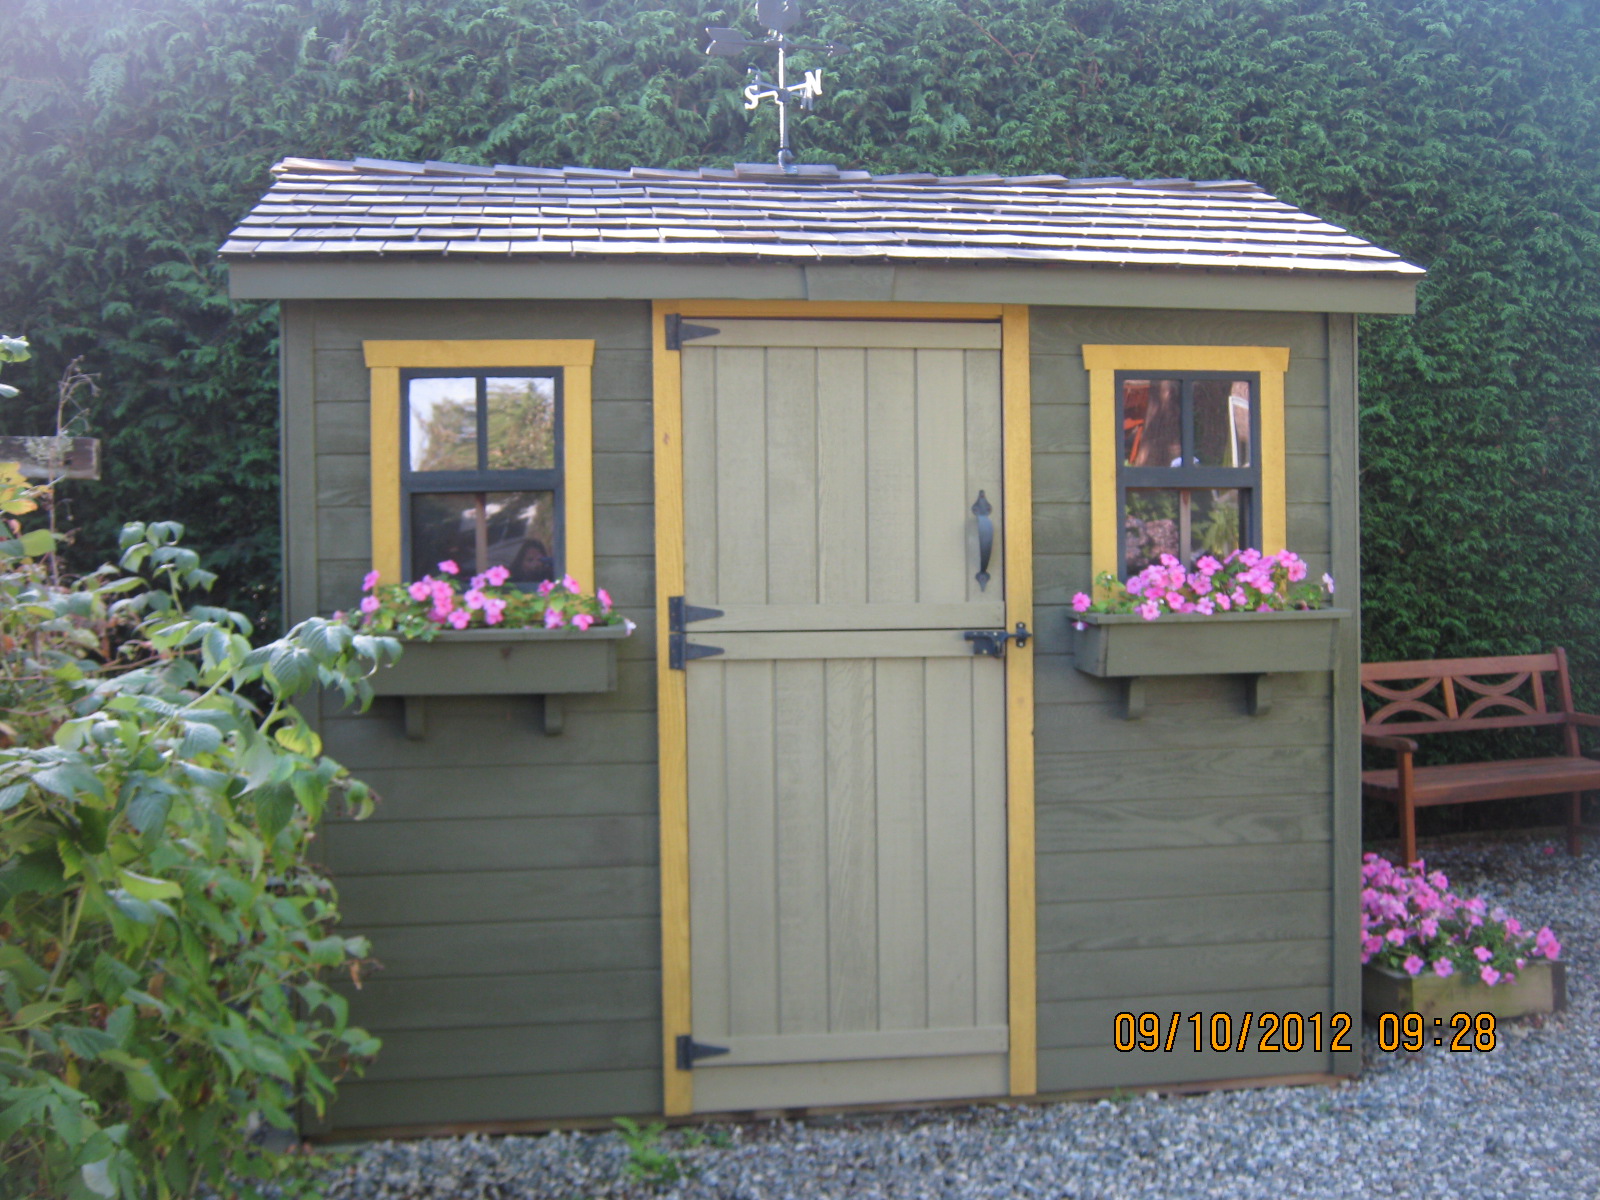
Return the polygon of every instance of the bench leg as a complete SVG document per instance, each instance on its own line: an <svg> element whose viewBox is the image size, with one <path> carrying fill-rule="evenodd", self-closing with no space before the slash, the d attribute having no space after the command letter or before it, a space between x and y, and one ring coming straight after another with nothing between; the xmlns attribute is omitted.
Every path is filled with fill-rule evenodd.
<svg viewBox="0 0 1600 1200"><path fill-rule="evenodd" d="M1415 825L1415 809L1409 797L1403 797L1399 805L1401 852L1401 865L1408 866L1417 859L1417 851Z"/></svg>
<svg viewBox="0 0 1600 1200"><path fill-rule="evenodd" d="M1569 814L1567 838L1568 853L1574 857L1582 854L1582 793L1571 793L1569 803Z"/></svg>

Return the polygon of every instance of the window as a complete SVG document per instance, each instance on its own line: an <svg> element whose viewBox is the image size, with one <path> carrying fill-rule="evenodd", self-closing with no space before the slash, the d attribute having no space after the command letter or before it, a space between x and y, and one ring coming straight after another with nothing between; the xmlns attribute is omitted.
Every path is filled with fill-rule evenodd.
<svg viewBox="0 0 1600 1200"><path fill-rule="evenodd" d="M1092 571L1127 578L1168 552L1191 564L1198 556L1248 546L1274 551L1285 548L1283 382L1288 363L1287 348L1203 346L1083 346L1084 362L1090 374Z"/></svg>
<svg viewBox="0 0 1600 1200"><path fill-rule="evenodd" d="M1183 375L1148 372L1116 372L1117 426L1122 437L1117 457L1120 545L1119 574L1125 579L1157 561L1162 554L1176 555L1187 567L1204 554L1220 557L1255 543L1259 519L1255 511L1259 475L1252 434L1257 421L1259 384L1257 375L1213 373Z"/></svg>
<svg viewBox="0 0 1600 1200"><path fill-rule="evenodd" d="M527 586L569 572L586 588L594 588L590 399L592 341L488 341L366 342L364 348L372 379L372 513L373 565L386 580L414 579L435 571L437 562L451 558L469 575L499 564Z"/></svg>

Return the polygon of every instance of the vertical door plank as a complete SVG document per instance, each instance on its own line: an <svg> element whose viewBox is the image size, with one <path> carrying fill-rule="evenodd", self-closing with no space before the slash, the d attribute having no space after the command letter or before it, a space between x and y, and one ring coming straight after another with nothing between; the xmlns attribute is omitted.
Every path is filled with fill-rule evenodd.
<svg viewBox="0 0 1600 1200"><path fill-rule="evenodd" d="M826 754L824 665L819 659L776 662L773 720L776 743L776 798L779 1028L782 1033L823 1033L829 1029L828 920L828 818L825 793L825 758Z"/></svg>
<svg viewBox="0 0 1600 1200"><path fill-rule="evenodd" d="M1004 557L1003 483L1001 473L1002 418L1000 399L1000 354L995 351L965 351L966 471L967 493L974 499L981 488L991 504L995 535L994 546L988 569L992 577L985 589L980 589L975 577L979 560L976 520L968 514L968 539L967 560L974 565L966 574L966 599L972 602L1005 596Z"/></svg>
<svg viewBox="0 0 1600 1200"><path fill-rule="evenodd" d="M921 1029L928 1025L927 896L924 795L924 665L921 660L882 660L875 662L875 719L878 814L877 838L879 1026L884 1029Z"/></svg>
<svg viewBox="0 0 1600 1200"><path fill-rule="evenodd" d="M973 769L972 659L927 659L925 664L926 844L929 877L927 922L929 1021L933 1027L955 1027L975 1023L974 962Z"/></svg>
<svg viewBox="0 0 1600 1200"><path fill-rule="evenodd" d="M764 393L765 379L765 352L759 349L727 348L716 350L716 421L717 519L715 544L719 564L717 601L733 603L764 603L766 599L767 555L766 439Z"/></svg>
<svg viewBox="0 0 1600 1200"><path fill-rule="evenodd" d="M682 353L682 426L685 577L685 594L699 604L709 604L717 595L717 556L716 381L717 351L709 348L686 348Z"/></svg>
<svg viewBox="0 0 1600 1200"><path fill-rule="evenodd" d="M916 418L914 350L868 350L867 355L867 477L868 601L875 603L913 602L917 599Z"/></svg>
<svg viewBox="0 0 1600 1200"><path fill-rule="evenodd" d="M819 447L817 476L819 524L819 592L822 603L863 603L867 600L866 581L866 446L865 353L859 349L817 350Z"/></svg>
<svg viewBox="0 0 1600 1200"><path fill-rule="evenodd" d="M726 843L720 852L727 858L729 949L732 985L730 1034L772 1034L778 1032L778 1000L775 871L776 835L773 758L773 663L758 661L740 661L724 664L726 753L728 779Z"/></svg>
<svg viewBox="0 0 1600 1200"><path fill-rule="evenodd" d="M973 841L975 936L974 950L976 1022L981 1025L1003 1025L1008 1023L1007 853L1006 832L1006 730L1003 718L1006 704L1004 660L976 657L971 660L973 714L973 783L974 837Z"/></svg>
<svg viewBox="0 0 1600 1200"><path fill-rule="evenodd" d="M876 802L874 747L873 663L867 659L847 659L826 662L827 790L828 838L828 904L826 912L830 1001L830 1032L875 1030L878 1010L877 971Z"/></svg>
<svg viewBox="0 0 1600 1200"><path fill-rule="evenodd" d="M967 581L978 569L967 553L968 530L974 519L969 510L976 495L967 492L964 357L961 351L919 350L916 359L917 425L918 600L927 603L960 603L967 597Z"/></svg>
<svg viewBox="0 0 1600 1200"><path fill-rule="evenodd" d="M766 352L766 457L768 512L768 604L810 604L816 602L818 565L816 350L774 347Z"/></svg>
<svg viewBox="0 0 1600 1200"><path fill-rule="evenodd" d="M688 814L692 867L689 873L691 948L691 1015L695 1033L702 1037L726 1035L730 1030L731 975L728 948L727 822L724 663L705 663L686 673Z"/></svg>

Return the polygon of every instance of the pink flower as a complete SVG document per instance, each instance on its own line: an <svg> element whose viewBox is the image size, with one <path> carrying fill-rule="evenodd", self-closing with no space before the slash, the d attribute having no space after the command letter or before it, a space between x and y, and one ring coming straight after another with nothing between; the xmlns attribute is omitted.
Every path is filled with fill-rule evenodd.
<svg viewBox="0 0 1600 1200"><path fill-rule="evenodd" d="M437 567L443 574L452 575L457 575L460 570L459 565L453 560L448 559L440 562Z"/></svg>
<svg viewBox="0 0 1600 1200"><path fill-rule="evenodd" d="M1491 966L1484 965L1479 973L1480 977L1485 984L1489 986L1493 986L1499 982L1502 977L1501 973Z"/></svg>
<svg viewBox="0 0 1600 1200"><path fill-rule="evenodd" d="M1072 600L1072 607L1074 612L1081 613L1087 611L1090 607L1092 603L1091 597L1087 593L1080 592L1075 594Z"/></svg>
<svg viewBox="0 0 1600 1200"><path fill-rule="evenodd" d="M596 595L601 605L603 613L609 613L613 607L611 595L603 588L598 588ZM1076 597L1073 604L1076 605Z"/></svg>
<svg viewBox="0 0 1600 1200"><path fill-rule="evenodd" d="M589 614L585 613L579 613L573 616L571 623L574 627L580 630L587 630L593 623L595 618Z"/></svg>
<svg viewBox="0 0 1600 1200"><path fill-rule="evenodd" d="M545 580L539 584L536 590L538 595L543 596L549 596L555 587L555 583L549 580Z"/></svg>
<svg viewBox="0 0 1600 1200"><path fill-rule="evenodd" d="M1204 575L1209 577L1222 569L1222 564L1212 556L1206 555L1199 558L1196 563L1198 570Z"/></svg>
<svg viewBox="0 0 1600 1200"><path fill-rule="evenodd" d="M380 601L376 596L368 595L361 600L360 609L364 614L370 614L376 611L380 606Z"/></svg>
<svg viewBox="0 0 1600 1200"><path fill-rule="evenodd" d="M1397 946L1403 944L1407 939L1409 935L1404 929L1398 928L1391 928L1384 936L1386 941L1393 945Z"/></svg>
<svg viewBox="0 0 1600 1200"><path fill-rule="evenodd" d="M562 627L565 623L562 612L558 609L551 608L546 611L544 618L544 628L555 628Z"/></svg>
<svg viewBox="0 0 1600 1200"><path fill-rule="evenodd" d="M1142 618L1148 621L1157 619L1161 613L1159 602L1154 599L1147 599L1137 610Z"/></svg>
<svg viewBox="0 0 1600 1200"><path fill-rule="evenodd" d="M465 609L456 609L447 616L448 624L458 630L465 629L470 622L471 618L470 612Z"/></svg>
<svg viewBox="0 0 1600 1200"><path fill-rule="evenodd" d="M1437 936L1439 929L1438 919L1431 917L1424 918L1418 925L1423 936L1430 939Z"/></svg>
<svg viewBox="0 0 1600 1200"><path fill-rule="evenodd" d="M1480 963L1487 963L1493 956L1492 952L1487 948L1481 946L1474 949L1474 955Z"/></svg>
<svg viewBox="0 0 1600 1200"><path fill-rule="evenodd" d="M1559 958L1562 946L1548 927L1542 927L1535 936L1535 952L1549 959Z"/></svg>
<svg viewBox="0 0 1600 1200"><path fill-rule="evenodd" d="M469 590L479 590L484 587L488 580L488 575L485 573L479 573L471 578L469 582Z"/></svg>
<svg viewBox="0 0 1600 1200"><path fill-rule="evenodd" d="M1414 954L1412 954L1405 959L1402 965L1407 974L1413 977L1417 976L1422 970L1425 964L1422 958Z"/></svg>
<svg viewBox="0 0 1600 1200"><path fill-rule="evenodd" d="M464 594L463 599L468 609L478 610L483 608L486 597L479 588L475 587Z"/></svg>
<svg viewBox="0 0 1600 1200"><path fill-rule="evenodd" d="M1231 609L1233 605L1231 598L1225 594L1218 594L1215 598L1216 606L1225 612Z"/></svg>
<svg viewBox="0 0 1600 1200"><path fill-rule="evenodd" d="M491 626L499 624L503 619L503 613L507 604L505 600L497 598L486 598L484 605L484 610L486 623Z"/></svg>
<svg viewBox="0 0 1600 1200"><path fill-rule="evenodd" d="M416 601L425 601L432 595L431 579L424 575L424 579L409 584L407 590L412 599Z"/></svg>
<svg viewBox="0 0 1600 1200"><path fill-rule="evenodd" d="M510 571L504 565L494 565L489 568L485 574L490 584L497 587L506 583L510 576Z"/></svg>
<svg viewBox="0 0 1600 1200"><path fill-rule="evenodd" d="M1331 595L1335 594L1335 583L1333 578L1329 573L1324 573L1322 577L1323 584L1327 592Z"/></svg>
<svg viewBox="0 0 1600 1200"><path fill-rule="evenodd" d="M581 589L579 585L570 574L564 574L560 582L563 588L569 592L575 594L579 593Z"/></svg>
<svg viewBox="0 0 1600 1200"><path fill-rule="evenodd" d="M1515 918L1507 918L1504 922L1504 927L1508 936L1515 937L1523 935L1524 931L1523 928Z"/></svg>
<svg viewBox="0 0 1600 1200"><path fill-rule="evenodd" d="M1215 604L1210 597L1203 597L1195 606L1195 610L1204 615L1213 615L1215 608Z"/></svg>
<svg viewBox="0 0 1600 1200"><path fill-rule="evenodd" d="M364 578L362 587L364 591L370 591L378 584L380 577L380 572L377 570L371 570Z"/></svg>
<svg viewBox="0 0 1600 1200"><path fill-rule="evenodd" d="M1433 970L1436 976L1443 978L1453 975L1454 971L1453 963L1449 959L1443 958L1436 960L1433 966Z"/></svg>

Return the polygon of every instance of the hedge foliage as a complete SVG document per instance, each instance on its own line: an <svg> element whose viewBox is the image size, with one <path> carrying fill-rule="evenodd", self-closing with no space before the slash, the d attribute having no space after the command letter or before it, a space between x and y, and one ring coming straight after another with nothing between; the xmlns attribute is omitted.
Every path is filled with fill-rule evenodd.
<svg viewBox="0 0 1600 1200"><path fill-rule="evenodd" d="M803 32L847 44L849 54L828 64L828 95L800 124L802 158L876 170L1246 178L1429 267L1417 317L1363 319L1362 422L1366 645L1372 658L1572 648L1589 702L1600 701L1600 617L1590 559L1600 542L1600 134L1600 26L1580 0L810 0ZM274 309L229 301L213 248L266 185L270 163L284 155L683 167L773 156L772 114L746 115L737 96L743 64L705 58L700 26L732 22L756 32L749 6L662 0L155 0L11 0L0 17L0 244L15 248L0 277L0 331L28 334L37 350L25 409L7 406L5 432L39 429L60 367L77 353L102 377L95 431L106 440L107 482L75 487L96 558L122 518L153 512L182 519L226 578L254 580L254 595L226 598L256 614L274 609L277 558Z"/></svg>

